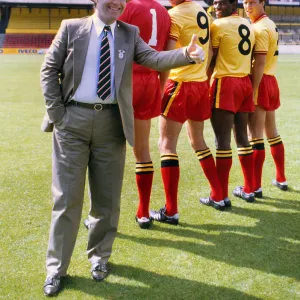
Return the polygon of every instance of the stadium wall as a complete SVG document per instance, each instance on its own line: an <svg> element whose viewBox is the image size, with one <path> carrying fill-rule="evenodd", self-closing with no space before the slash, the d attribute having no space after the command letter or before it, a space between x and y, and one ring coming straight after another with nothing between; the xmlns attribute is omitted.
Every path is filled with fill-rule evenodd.
<svg viewBox="0 0 300 300"><path fill-rule="evenodd" d="M23 54L32 55L44 55L47 51L49 49L29 48L0 48L0 55L11 54L20 54L25 55ZM279 53L288 54L300 54L300 45L279 45Z"/></svg>

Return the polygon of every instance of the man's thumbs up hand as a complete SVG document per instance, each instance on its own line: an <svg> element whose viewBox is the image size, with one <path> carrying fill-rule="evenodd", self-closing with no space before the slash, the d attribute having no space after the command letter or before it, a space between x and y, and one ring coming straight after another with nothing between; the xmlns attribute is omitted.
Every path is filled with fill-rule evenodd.
<svg viewBox="0 0 300 300"><path fill-rule="evenodd" d="M205 54L202 48L196 43L198 38L197 35L193 34L191 41L186 49L186 52L190 59L196 62L197 63L201 63L204 61L205 55Z"/></svg>

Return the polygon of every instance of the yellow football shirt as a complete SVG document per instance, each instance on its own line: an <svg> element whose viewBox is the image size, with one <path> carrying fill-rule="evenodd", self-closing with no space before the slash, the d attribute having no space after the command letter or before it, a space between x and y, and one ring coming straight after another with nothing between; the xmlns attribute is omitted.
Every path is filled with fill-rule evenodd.
<svg viewBox="0 0 300 300"><path fill-rule="evenodd" d="M278 30L276 27L275 23L271 20L265 15L262 15L257 21L253 23L253 27L255 35L255 40L256 40L254 49L254 53L259 53L267 55L266 62L264 70L264 74L271 75L275 75L276 68L277 64L278 54Z"/></svg>
<svg viewBox="0 0 300 300"><path fill-rule="evenodd" d="M172 69L170 73L169 78L175 81L181 82L182 81L186 82L195 81L203 81L207 80L207 76L206 71L210 38L210 23L208 15L201 6L191 1L186 1L169 10L169 14L171 18L171 23L170 38L176 40L176 48L180 48L186 46L190 43L193 34L197 34L198 38L197 44L202 47L206 54L204 62L200 64L193 64L188 66Z"/></svg>
<svg viewBox="0 0 300 300"><path fill-rule="evenodd" d="M252 52L255 40L255 36L251 24L245 19L235 14L233 15L215 20L211 26L212 48L218 48L218 52L215 69L214 68L213 78L221 78L225 76L238 77L244 77L251 73L251 60Z"/></svg>

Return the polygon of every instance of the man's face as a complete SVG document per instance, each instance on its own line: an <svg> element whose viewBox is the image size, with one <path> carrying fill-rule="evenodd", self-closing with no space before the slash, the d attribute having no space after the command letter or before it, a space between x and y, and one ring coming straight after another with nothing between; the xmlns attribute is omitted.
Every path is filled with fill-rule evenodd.
<svg viewBox="0 0 300 300"><path fill-rule="evenodd" d="M255 20L261 16L264 12L264 2L260 2L260 0L244 0L243 4L244 8L245 11L247 15L252 21Z"/></svg>
<svg viewBox="0 0 300 300"><path fill-rule="evenodd" d="M235 10L235 3L230 3L229 0L214 0L213 3L213 5L215 12L217 18L221 18L230 16Z"/></svg>
<svg viewBox="0 0 300 300"><path fill-rule="evenodd" d="M98 17L107 25L109 25L116 21L123 12L125 8L126 4L126 0L93 0L96 4L96 8Z"/></svg>
<svg viewBox="0 0 300 300"><path fill-rule="evenodd" d="M173 7L180 4L184 2L186 0L169 0L169 1L172 6Z"/></svg>

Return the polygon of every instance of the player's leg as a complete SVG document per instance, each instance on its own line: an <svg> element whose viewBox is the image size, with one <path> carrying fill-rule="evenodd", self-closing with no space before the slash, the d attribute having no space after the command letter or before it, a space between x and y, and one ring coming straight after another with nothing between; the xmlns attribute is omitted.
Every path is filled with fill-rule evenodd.
<svg viewBox="0 0 300 300"><path fill-rule="evenodd" d="M186 120L185 109L186 94L184 88L184 83L175 81L168 79L161 107L161 115L159 118L160 123L159 124L159 149L161 157L161 173L165 194L165 207L158 211L150 210L150 215L153 219L158 221L176 225L178 224L178 186L180 173L178 156L176 149L179 135L183 124Z"/></svg>
<svg viewBox="0 0 300 300"><path fill-rule="evenodd" d="M223 199L223 195L215 163L213 156L210 150L207 146L205 142L203 134L204 128L204 121L199 122L197 121L188 120L187 126L187 130L190 142L196 154L204 173L210 184L211 192L209 198L201 198L200 200L201 204L210 205L217 209L224 210L225 206Z"/></svg>
<svg viewBox="0 0 300 300"><path fill-rule="evenodd" d="M151 119L147 120L134 119L135 131L135 144L133 149L136 162L136 182L138 190L139 198L139 203L136 215L137 220L141 228L149 228L151 221L149 218L149 206L152 186L154 170L150 155L149 139L150 133L151 123Z"/></svg>
<svg viewBox="0 0 300 300"><path fill-rule="evenodd" d="M272 181L273 185L274 185L285 191L288 189L285 173L285 152L284 145L279 134L278 133L276 125L276 121L275 110L273 111L267 111L266 116L265 127L265 131L270 147L271 152L276 168L276 179Z"/></svg>
<svg viewBox="0 0 300 300"><path fill-rule="evenodd" d="M177 153L176 149L179 135L182 127L182 123L177 122L170 119L164 116L160 116L160 121L159 125L160 133L159 144L159 148L161 156L161 174L164 187L165 195L165 207L157 211L151 210L150 215L154 220L171 224L176 225L178 224L178 188L180 172L179 166L179 162Z"/></svg>
<svg viewBox="0 0 300 300"><path fill-rule="evenodd" d="M140 227L144 229L151 227L152 220L149 216L149 207L154 171L153 164L151 160L150 153L149 138L152 118L159 116L161 104L161 96L159 87L158 73L150 71L152 72L144 72L140 73L134 72L133 101L134 114L135 120L135 145L133 149L136 160L136 171L135 175L139 198L139 203L136 215L136 220Z"/></svg>
<svg viewBox="0 0 300 300"><path fill-rule="evenodd" d="M238 186L234 189L233 194L237 197L241 198L248 202L252 202L256 199L254 198L253 179L254 168L253 161L253 151L252 147L249 142L247 130L248 121L248 117L249 113L253 113L255 109L253 98L253 94L252 85L249 77L247 76L240 78L235 78L236 85L236 89L237 93L235 94L236 108L236 113L234 119L234 126L235 138L238 149L238 155L240 162L244 178L244 186Z"/></svg>
<svg viewBox="0 0 300 300"><path fill-rule="evenodd" d="M224 200L226 207L231 205L230 201L228 197L228 192L229 176L232 163L231 135L234 119L234 113L228 110L218 109L214 108L212 114L211 122L215 135L216 149L216 166L218 175L222 189Z"/></svg>
<svg viewBox="0 0 300 300"><path fill-rule="evenodd" d="M265 158L264 133L265 121L266 117L266 113L265 109L257 105L254 112L249 114L248 124L250 144L252 145L253 151L254 168L253 181L253 187L256 198L262 198L262 176L263 166Z"/></svg>
<svg viewBox="0 0 300 300"><path fill-rule="evenodd" d="M239 112L235 114L234 122L234 126L235 138L238 149L238 155L242 169L244 177L244 187L236 187L234 191L234 195L243 199L250 203L254 201L253 176L253 151L252 147L249 142L248 138L247 129L248 117L248 113L243 112Z"/></svg>

